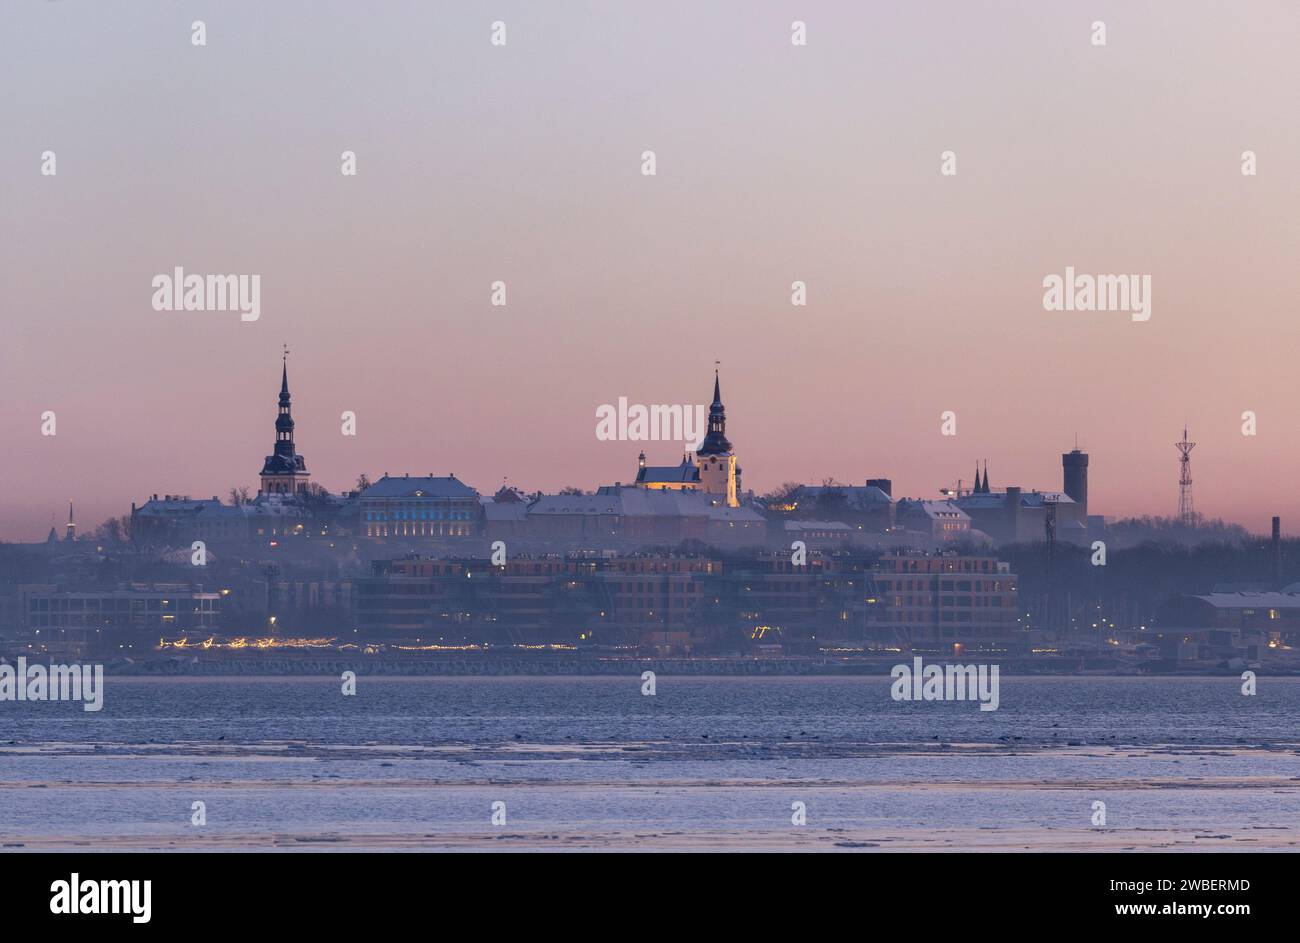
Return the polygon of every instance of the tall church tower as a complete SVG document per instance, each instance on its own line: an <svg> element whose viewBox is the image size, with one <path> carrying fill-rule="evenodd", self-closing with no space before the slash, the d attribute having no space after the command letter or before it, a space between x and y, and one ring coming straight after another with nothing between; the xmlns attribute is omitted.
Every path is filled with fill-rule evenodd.
<svg viewBox="0 0 1300 943"><path fill-rule="evenodd" d="M266 456L260 476L261 483L260 492L267 494L298 494L306 491L309 480L304 458L297 454L293 437L294 423L291 415L290 396L287 380L287 353L286 349L282 370L282 384L279 396L278 413L275 423L276 433L275 444L271 455Z"/></svg>
<svg viewBox="0 0 1300 943"><path fill-rule="evenodd" d="M720 397L720 382L715 369L715 388L708 421L708 432L701 446L695 455L695 462L698 472L701 492L722 498L728 507L738 507L738 468L731 444L725 434L726 420L725 409Z"/></svg>

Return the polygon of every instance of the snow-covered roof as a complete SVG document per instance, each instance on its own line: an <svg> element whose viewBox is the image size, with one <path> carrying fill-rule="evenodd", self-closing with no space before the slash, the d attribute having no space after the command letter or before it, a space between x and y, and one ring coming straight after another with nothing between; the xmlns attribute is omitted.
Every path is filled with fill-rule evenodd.
<svg viewBox="0 0 1300 943"><path fill-rule="evenodd" d="M1288 609L1300 608L1300 593L1290 592L1241 592L1237 593L1214 593L1192 597L1219 609L1253 609L1257 608Z"/></svg>
<svg viewBox="0 0 1300 943"><path fill-rule="evenodd" d="M478 492L453 476L439 477L414 477L410 476L392 477L386 475L369 486L362 495L363 499L376 498L413 497L478 498Z"/></svg>
<svg viewBox="0 0 1300 943"><path fill-rule="evenodd" d="M877 486L855 486L845 485L819 486L803 485L791 494L791 498L799 505L805 507L816 502L824 495L830 493L843 494L847 508L855 510L872 510L893 503L893 498Z"/></svg>
<svg viewBox="0 0 1300 943"><path fill-rule="evenodd" d="M606 514L633 517L664 516L689 517L707 517L711 519L738 522L760 522L766 519L754 509L745 507L733 508L717 501L714 496L692 491L656 490L630 487L603 489L595 495L542 495L528 509L529 515L583 514L590 515Z"/></svg>

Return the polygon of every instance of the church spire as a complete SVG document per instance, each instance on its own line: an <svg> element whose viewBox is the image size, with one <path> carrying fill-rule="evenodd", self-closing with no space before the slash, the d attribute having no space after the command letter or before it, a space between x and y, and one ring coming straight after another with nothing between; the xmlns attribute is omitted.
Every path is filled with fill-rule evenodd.
<svg viewBox="0 0 1300 943"><path fill-rule="evenodd" d="M719 455L731 453L732 447L725 434L726 426L726 419L725 408L721 400L720 391L720 381L718 371L715 366L715 383L713 399L709 412L707 434L696 455Z"/></svg>
<svg viewBox="0 0 1300 943"><path fill-rule="evenodd" d="M282 409L288 408L290 401L290 396L287 378L287 354L290 352L285 344L282 355L282 383L279 396L279 403Z"/></svg>
<svg viewBox="0 0 1300 943"><path fill-rule="evenodd" d="M714 503L724 503L729 507L739 507L739 471L731 442L726 438L726 411L721 397L718 361L715 361L715 371L713 397L708 413L707 432L695 454L693 463L700 491L711 496Z"/></svg>
<svg viewBox="0 0 1300 943"><path fill-rule="evenodd" d="M286 344L282 356L282 381L279 394L277 416L275 422L276 435L272 454L266 457L261 474L262 490L268 493L296 493L306 488L308 476L303 457L297 454L294 439L295 424L291 412L291 400L287 378L287 355L289 351Z"/></svg>

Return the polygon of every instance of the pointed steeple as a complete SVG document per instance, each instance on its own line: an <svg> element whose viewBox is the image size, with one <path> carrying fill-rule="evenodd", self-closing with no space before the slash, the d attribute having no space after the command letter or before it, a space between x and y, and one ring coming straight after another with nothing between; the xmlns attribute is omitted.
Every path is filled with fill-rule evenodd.
<svg viewBox="0 0 1300 943"><path fill-rule="evenodd" d="M977 459L976 466L976 471L972 493L977 494L981 493L981 488L979 467L979 463Z"/></svg>
<svg viewBox="0 0 1300 943"><path fill-rule="evenodd" d="M985 494L991 493L987 464L987 460L984 461L984 476L982 489Z"/></svg>
<svg viewBox="0 0 1300 943"><path fill-rule="evenodd" d="M297 453L294 438L295 425L291 412L291 401L287 378L287 355L289 351L286 344L282 357L282 380L275 423L275 442L272 454L266 457L261 474L262 491L268 493L296 493L306 488L308 477L304 459Z"/></svg>
<svg viewBox="0 0 1300 943"><path fill-rule="evenodd" d="M715 367L715 385L713 399L709 413L707 434L696 454L704 456L730 454L732 447L725 434L726 421L725 408L721 400L720 391L720 381L717 369Z"/></svg>
<svg viewBox="0 0 1300 943"><path fill-rule="evenodd" d="M289 352L287 344L283 345L282 360L282 382L279 397L279 404L283 413L290 404L290 395L287 378L287 356Z"/></svg>

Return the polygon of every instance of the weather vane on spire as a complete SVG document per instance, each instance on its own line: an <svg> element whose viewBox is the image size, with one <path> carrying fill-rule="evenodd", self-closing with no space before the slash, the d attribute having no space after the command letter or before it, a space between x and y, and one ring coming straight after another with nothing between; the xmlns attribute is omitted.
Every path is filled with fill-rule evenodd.
<svg viewBox="0 0 1300 943"><path fill-rule="evenodd" d="M282 344L283 350L283 354L282 359L287 362L287 356L290 351L286 343Z"/></svg>

